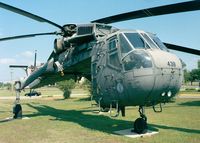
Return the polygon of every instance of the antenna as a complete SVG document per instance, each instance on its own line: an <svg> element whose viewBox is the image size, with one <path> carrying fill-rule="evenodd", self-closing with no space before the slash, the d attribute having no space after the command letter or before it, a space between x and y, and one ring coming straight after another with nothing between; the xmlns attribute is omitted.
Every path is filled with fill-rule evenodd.
<svg viewBox="0 0 200 143"><path fill-rule="evenodd" d="M36 69L36 65L37 55L37 50L35 50L35 54L34 61L34 71Z"/></svg>

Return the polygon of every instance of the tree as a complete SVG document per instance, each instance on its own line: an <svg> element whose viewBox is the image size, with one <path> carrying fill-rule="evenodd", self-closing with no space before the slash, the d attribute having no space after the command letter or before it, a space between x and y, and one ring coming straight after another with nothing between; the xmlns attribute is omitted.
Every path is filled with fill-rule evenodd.
<svg viewBox="0 0 200 143"><path fill-rule="evenodd" d="M92 94L92 88L91 81L87 80L89 79L84 78L84 82L82 83L80 87L82 87L84 89L89 91L90 95Z"/></svg>
<svg viewBox="0 0 200 143"><path fill-rule="evenodd" d="M193 81L200 81L200 69L193 69L190 74L191 74L192 80Z"/></svg>
<svg viewBox="0 0 200 143"><path fill-rule="evenodd" d="M190 72L185 69L184 72L184 82L186 83L190 81L191 81L192 77L191 79L191 75Z"/></svg>
<svg viewBox="0 0 200 143"><path fill-rule="evenodd" d="M58 88L63 91L64 100L65 99L70 98L71 91L75 86L75 81L72 79L68 79L70 80L61 81L57 83Z"/></svg>
<svg viewBox="0 0 200 143"><path fill-rule="evenodd" d="M185 83L189 81L191 82L191 86L194 81L198 81L200 86L200 60L198 60L198 69L192 69L191 72L186 70L185 68L184 71L184 75Z"/></svg>
<svg viewBox="0 0 200 143"><path fill-rule="evenodd" d="M4 84L2 83L4 82L0 82L0 88L2 88Z"/></svg>

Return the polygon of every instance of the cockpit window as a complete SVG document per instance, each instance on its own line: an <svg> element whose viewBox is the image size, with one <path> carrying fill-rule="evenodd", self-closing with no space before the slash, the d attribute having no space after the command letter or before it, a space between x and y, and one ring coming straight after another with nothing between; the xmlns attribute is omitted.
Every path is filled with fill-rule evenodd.
<svg viewBox="0 0 200 143"><path fill-rule="evenodd" d="M141 50L136 50L130 53L125 57L124 58L123 60L122 58L122 62L124 66L125 71L131 70L134 69L147 68L151 68L152 66L152 62L150 56L148 54Z"/></svg>
<svg viewBox="0 0 200 143"><path fill-rule="evenodd" d="M116 35L112 37L113 38L108 39L108 46L109 50L108 54L109 52L108 64L113 67L119 69L117 68L121 68L121 67L118 54L118 47L117 49L118 45L117 47L118 43L117 45L118 39L117 41L117 37Z"/></svg>
<svg viewBox="0 0 200 143"><path fill-rule="evenodd" d="M141 33L141 34L145 39L147 41L151 48L157 48L158 50L158 48L149 37L149 35L148 37L145 33Z"/></svg>
<svg viewBox="0 0 200 143"><path fill-rule="evenodd" d="M110 51L111 51L115 49L116 49L116 37L114 37L110 39L108 44L109 50Z"/></svg>
<svg viewBox="0 0 200 143"><path fill-rule="evenodd" d="M160 39L153 34L149 34L153 41L157 44L160 49L165 51L169 51L166 46L162 43Z"/></svg>
<svg viewBox="0 0 200 143"><path fill-rule="evenodd" d="M124 54L126 54L132 50L133 50L133 49L125 38L121 33L119 36L120 44L120 48L122 56L122 57L126 55Z"/></svg>
<svg viewBox="0 0 200 143"><path fill-rule="evenodd" d="M145 45L145 43L141 36L137 33L124 33L127 38L134 47L134 48L138 49L142 49L146 48Z"/></svg>

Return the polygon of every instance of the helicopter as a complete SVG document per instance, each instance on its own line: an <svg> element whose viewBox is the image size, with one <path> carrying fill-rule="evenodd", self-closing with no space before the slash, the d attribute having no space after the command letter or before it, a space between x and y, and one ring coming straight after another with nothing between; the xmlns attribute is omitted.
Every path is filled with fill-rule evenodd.
<svg viewBox="0 0 200 143"><path fill-rule="evenodd" d="M20 104L20 93L24 88L28 86L33 89L60 81L70 79L78 80L83 76L92 82L92 97L103 111L116 109L116 116L121 112L122 116L125 116L125 108L128 106L139 106L139 113L140 117L136 119L133 125L135 132L140 134L147 132L147 118L145 114L145 107L152 106L155 112L162 112L162 103L166 103L177 94L180 89L183 77L182 62L177 56L169 51L169 49L175 50L197 55L200 55L200 50L193 49L168 43L163 43L155 34L139 30L121 30L110 25L112 23L141 18L162 15L200 10L200 1L189 1L178 3L138 10L94 20L87 24L66 24L62 26L49 20L18 8L0 2L0 7L40 22L44 22L59 28L59 31L42 33L31 34L0 38L0 41L4 41L46 35L56 35L61 36L54 40L54 48L46 63L39 68L35 70L23 80L15 81L16 96L15 105L13 108L14 118L22 117L22 108ZM157 110L156 105L160 105L160 110Z"/></svg>
<svg viewBox="0 0 200 143"><path fill-rule="evenodd" d="M35 50L34 62L33 65L29 66L25 65L9 65L9 68L14 69L23 69L25 71L26 75L27 76L28 76L33 72L38 69L42 64L43 66L42 62L41 65L37 66L36 67L37 63L36 60L37 62L37 50ZM27 93L25 93L25 96L31 97L34 96L40 96L41 94L41 92L38 92L32 89L29 89L31 90Z"/></svg>

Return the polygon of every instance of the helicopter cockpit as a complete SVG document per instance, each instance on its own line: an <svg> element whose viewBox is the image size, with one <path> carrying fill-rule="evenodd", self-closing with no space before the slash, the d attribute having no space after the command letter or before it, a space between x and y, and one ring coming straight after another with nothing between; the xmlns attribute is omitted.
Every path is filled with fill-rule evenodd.
<svg viewBox="0 0 200 143"><path fill-rule="evenodd" d="M164 44L153 34L149 33L147 34L143 32L135 31L137 32L124 32L119 34L120 48L122 60L122 62L124 66L125 71L131 70L134 69L146 68L150 68L153 66L151 57L150 56L147 51L149 48L149 50L154 49L159 49L164 51L168 51Z"/></svg>

